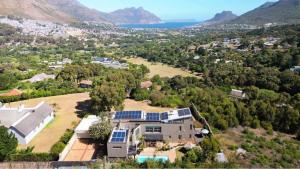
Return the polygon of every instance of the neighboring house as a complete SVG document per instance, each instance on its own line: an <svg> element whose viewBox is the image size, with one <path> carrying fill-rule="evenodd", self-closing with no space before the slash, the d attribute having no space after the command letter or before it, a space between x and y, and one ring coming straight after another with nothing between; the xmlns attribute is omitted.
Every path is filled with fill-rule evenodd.
<svg viewBox="0 0 300 169"><path fill-rule="evenodd" d="M48 75L44 73L40 73L42 74L38 74L27 80L28 82L33 83L43 81L49 79L55 79L55 75Z"/></svg>
<svg viewBox="0 0 300 169"><path fill-rule="evenodd" d="M232 89L231 93L230 91L230 96L234 98L241 99L245 99L246 97L246 93L240 90Z"/></svg>
<svg viewBox="0 0 300 169"><path fill-rule="evenodd" d="M75 135L76 133L77 138L91 138L89 134L89 129L92 125L97 123L98 121L99 123L100 118L94 115L91 115L86 118L82 119L80 123L76 128L75 131Z"/></svg>
<svg viewBox="0 0 300 169"><path fill-rule="evenodd" d="M46 103L42 102L41 103L36 106L37 107L29 108L24 108L24 106L23 105L17 108L9 108L5 106L1 107L0 110L0 124L3 125L8 128L11 133L13 133L18 140L19 144L28 144L46 125L54 119L54 112L51 106Z"/></svg>
<svg viewBox="0 0 300 169"><path fill-rule="evenodd" d="M92 57L92 62L90 63L101 64L106 67L110 68L119 69L126 69L128 68L128 64L124 63L120 63L119 61L116 61L110 58L102 57Z"/></svg>
<svg viewBox="0 0 300 169"><path fill-rule="evenodd" d="M0 94L0 96L5 97L14 96L18 96L22 95L23 92L17 89L14 89L10 90L10 91L6 93Z"/></svg>
<svg viewBox="0 0 300 169"><path fill-rule="evenodd" d="M80 87L83 88L91 88L93 83L92 81L88 80L82 80L79 84Z"/></svg>
<svg viewBox="0 0 300 169"><path fill-rule="evenodd" d="M146 113L142 111L129 111L117 112L113 115L112 120L113 125L115 126L109 138L107 145L108 157L111 158L127 158L128 156L137 154L137 148L140 143L141 137L148 143L153 145L157 142L174 142L178 143L195 142L195 131L192 114L189 108L188 108L161 113Z"/></svg>
<svg viewBox="0 0 300 169"><path fill-rule="evenodd" d="M145 89L150 89L151 88L153 83L150 81L145 81L140 83L140 88Z"/></svg>

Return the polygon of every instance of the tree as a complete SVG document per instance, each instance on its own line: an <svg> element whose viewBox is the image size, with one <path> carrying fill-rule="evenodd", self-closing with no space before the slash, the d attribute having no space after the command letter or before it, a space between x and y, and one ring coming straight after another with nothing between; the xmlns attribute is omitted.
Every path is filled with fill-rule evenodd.
<svg viewBox="0 0 300 169"><path fill-rule="evenodd" d="M7 128L3 127L5 126L0 126L0 157L0 161L2 161L6 158L11 154L15 152L18 144L18 142L13 133L9 133Z"/></svg>
<svg viewBox="0 0 300 169"><path fill-rule="evenodd" d="M220 147L218 142L217 141L217 140L212 137L208 138L205 138L200 144L201 147L203 151L203 156L205 159L214 158L215 154L219 152L220 151Z"/></svg>
<svg viewBox="0 0 300 169"><path fill-rule="evenodd" d="M125 99L126 98L125 87L121 85L114 82L112 82L108 83L106 82L101 85L94 88L90 95L91 96L92 104L92 111L99 113L99 112L103 112L112 111L110 110L114 107L116 109L122 109L123 103L123 102Z"/></svg>
<svg viewBox="0 0 300 169"><path fill-rule="evenodd" d="M93 125L89 128L89 133L92 138L96 140L98 140L104 143L108 138L111 132L112 128L112 127L109 121L103 121L102 119L102 121Z"/></svg>

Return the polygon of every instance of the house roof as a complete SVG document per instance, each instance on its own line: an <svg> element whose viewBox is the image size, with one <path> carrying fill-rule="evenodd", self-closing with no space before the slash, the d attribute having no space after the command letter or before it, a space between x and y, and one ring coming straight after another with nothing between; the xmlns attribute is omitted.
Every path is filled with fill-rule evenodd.
<svg viewBox="0 0 300 169"><path fill-rule="evenodd" d="M164 123L166 122L183 119L189 118L193 117L190 109L188 108L181 108L183 109L179 109L161 113L155 113L153 112L147 113L143 111L127 111L115 112L112 117L113 120L118 121L122 120L127 121L129 120L134 121L159 121ZM164 115L165 115L165 117L161 117Z"/></svg>
<svg viewBox="0 0 300 169"><path fill-rule="evenodd" d="M24 137L25 137L30 133L38 126L41 124L44 119L53 113L53 110L51 106L43 102L38 105L38 106L34 108L30 111L24 116L16 122L10 127L10 129L15 131L16 132L20 135Z"/></svg>
<svg viewBox="0 0 300 169"><path fill-rule="evenodd" d="M88 116L88 117L81 120L80 124L76 127L75 131L77 132L84 131L88 131L90 127L91 126L99 121L99 118L98 117L94 115L92 115Z"/></svg>
<svg viewBox="0 0 300 169"><path fill-rule="evenodd" d="M48 79L55 79L55 75L48 75L44 73L40 73L42 74L38 74L29 79L28 81L32 83L42 81Z"/></svg>
<svg viewBox="0 0 300 169"><path fill-rule="evenodd" d="M93 82L89 80L83 80L79 82L81 83L80 84L88 85L92 85Z"/></svg>
<svg viewBox="0 0 300 169"><path fill-rule="evenodd" d="M31 111L31 109L27 109L13 108L8 108L4 106L0 108L0 124L3 125L8 128L14 123L24 116L24 115L30 111Z"/></svg>
<svg viewBox="0 0 300 169"><path fill-rule="evenodd" d="M243 91L239 90L232 89L232 91L230 93L231 96L240 98L244 98L245 97L245 93Z"/></svg>
<svg viewBox="0 0 300 169"><path fill-rule="evenodd" d="M3 97L12 96L20 96L22 93L23 92L17 89L12 89L12 90L6 93L2 94L0 94L0 96L5 96Z"/></svg>

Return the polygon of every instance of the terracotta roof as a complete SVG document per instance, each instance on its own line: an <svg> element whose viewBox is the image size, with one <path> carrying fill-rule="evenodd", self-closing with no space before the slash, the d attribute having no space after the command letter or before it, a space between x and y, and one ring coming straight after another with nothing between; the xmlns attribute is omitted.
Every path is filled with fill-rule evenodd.
<svg viewBox="0 0 300 169"><path fill-rule="evenodd" d="M23 92L17 89L14 89L6 93L2 94L0 94L0 96L20 96L22 93Z"/></svg>

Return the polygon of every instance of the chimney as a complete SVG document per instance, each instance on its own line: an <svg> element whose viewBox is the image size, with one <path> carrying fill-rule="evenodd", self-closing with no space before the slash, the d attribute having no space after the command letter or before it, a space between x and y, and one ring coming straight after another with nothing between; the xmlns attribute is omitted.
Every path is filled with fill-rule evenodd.
<svg viewBox="0 0 300 169"><path fill-rule="evenodd" d="M22 104L18 107L18 111L21 112L22 112L24 108L24 104Z"/></svg>

